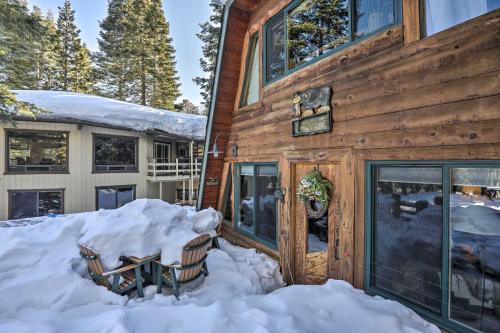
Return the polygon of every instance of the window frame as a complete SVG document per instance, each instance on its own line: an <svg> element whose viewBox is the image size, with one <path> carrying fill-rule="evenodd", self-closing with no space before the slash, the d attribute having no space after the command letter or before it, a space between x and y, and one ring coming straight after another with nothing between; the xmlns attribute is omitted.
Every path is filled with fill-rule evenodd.
<svg viewBox="0 0 500 333"><path fill-rule="evenodd" d="M254 171L253 180L253 188L257 190L257 177L255 174L255 166L271 165L276 168L276 177L280 178L279 166L279 162L237 162L233 164L233 184L234 188L233 195L233 228L239 233L257 242L274 250L278 250L280 225L279 220L279 207L276 201L276 234L274 243L255 234L238 227L239 215L239 207L240 187L239 183L241 167L244 166L252 166ZM255 227L257 227L258 220L257 219L257 204L253 204L253 219ZM256 191L254 194L254 199L255 197Z"/></svg>
<svg viewBox="0 0 500 333"><path fill-rule="evenodd" d="M92 133L92 173L94 174L105 173L103 174L110 173L139 173L139 137L133 136L116 135L112 134ZM96 137L107 137L129 139L133 139L135 144L135 164L132 169L127 170L127 167L132 165L125 165L125 170L108 170L96 170Z"/></svg>
<svg viewBox="0 0 500 333"><path fill-rule="evenodd" d="M99 207L99 190L106 189L112 189L116 190L120 188L132 188L133 190L133 197L132 201L136 200L137 196L136 189L137 186L134 184L130 184L132 185L118 185L100 186L96 186L95 189L95 209L97 212L100 208ZM117 208L118 201L117 203L118 198L116 195L115 202L115 209L119 208L118 206Z"/></svg>
<svg viewBox="0 0 500 333"><path fill-rule="evenodd" d="M37 194L37 214L38 214L39 197L39 193L42 192L60 192L61 194L61 214L65 214L65 189L63 188L57 188L55 189L17 189L7 190L8 196L8 218L9 220L13 219L12 210L13 199L12 198L12 194L16 192L36 192ZM44 217L38 215L37 216L31 218L42 217ZM24 219L28 219L26 218L21 218Z"/></svg>
<svg viewBox="0 0 500 333"><path fill-rule="evenodd" d="M393 0L394 6L394 22L371 32L359 38L354 38L354 26L355 22L353 13L354 9L353 3L357 0L348 0L348 33L349 41L340 46L330 50L311 60L296 66L292 69L289 68L289 52L287 47L288 43L288 13L293 10L305 0L294 0L281 10L272 16L263 26L262 43L262 62L263 66L262 71L263 85L266 86L285 78L286 77L291 74L315 63L340 51L357 44L371 37L401 24L402 20L402 0ZM274 79L268 79L267 67L268 30L268 26L281 15L284 15L285 39L285 57L284 74L281 76Z"/></svg>
<svg viewBox="0 0 500 333"><path fill-rule="evenodd" d="M18 129L6 128L5 131L5 169L4 174L12 174L10 175L23 174L69 174L69 154L70 150L69 141L70 131L47 130L29 129ZM10 152L10 134L15 132L20 133L47 133L66 134L66 164L64 164L65 170L57 171L50 171L50 165L49 170L45 171L9 171L10 165L10 160L9 156Z"/></svg>
<svg viewBox="0 0 500 333"><path fill-rule="evenodd" d="M247 103L250 84L250 74L252 70L255 61L259 62L259 56L261 53L259 49L259 45L260 35L258 30L249 35L248 44L246 55L244 73L242 88L240 93L239 108L243 108L250 105L258 103L260 100L260 81L260 77L256 78L259 84L258 100L252 103ZM257 58L253 59L256 50L257 52ZM260 76L260 67L258 71L258 76Z"/></svg>
<svg viewBox="0 0 500 333"><path fill-rule="evenodd" d="M418 161L402 160L382 160L378 161L368 160L365 163L365 220L364 243L365 249L364 256L364 274L363 278L364 286L364 290L369 294L395 300L407 306L416 312L424 318L434 323L443 329L461 333L473 333L478 331L459 322L451 319L449 289L451 277L450 256L451 251L450 246L450 201L451 169L464 167L467 168L500 168L500 160L422 160ZM443 205L442 223L443 230L442 235L442 264L441 287L442 293L441 300L442 304L441 309L441 313L437 314L422 307L395 294L383 290L372 285L371 273L373 272L373 267L372 262L374 250L374 238L373 229L375 213L375 195L376 187L373 186L376 179L374 171L376 167L380 166L401 167L438 167L442 168Z"/></svg>

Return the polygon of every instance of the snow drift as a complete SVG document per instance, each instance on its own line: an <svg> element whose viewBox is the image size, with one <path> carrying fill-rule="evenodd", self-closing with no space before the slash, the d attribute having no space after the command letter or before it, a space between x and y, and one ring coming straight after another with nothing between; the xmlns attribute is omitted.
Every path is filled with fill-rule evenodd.
<svg viewBox="0 0 500 333"><path fill-rule="evenodd" d="M18 101L31 103L49 112L38 114L37 119L67 121L84 121L97 124L104 124L139 131L156 130L198 141L204 140L205 134L207 117L163 110L93 95L62 91L26 90L13 90Z"/></svg>
<svg viewBox="0 0 500 333"><path fill-rule="evenodd" d="M344 282L332 280L322 286L295 286L278 289L283 283L277 262L254 250L236 247L221 239L221 249L210 250L207 262L210 275L184 291L179 302L165 290L165 295L155 294L156 286L146 287L144 299L129 298L111 293L105 288L94 284L87 274L86 263L79 257L78 242L87 240L105 252L138 251L145 255L157 249L156 242L170 240L165 233L171 232L186 239L213 228L220 215L212 209L196 213L193 209L170 205L159 201L143 199L126 205L120 209L37 219L35 224L7 224L0 231L0 332L18 333L49 332L109 332L116 333L139 332L239 332L340 332L345 333L408 332L440 332L437 328L423 320L412 311L398 303L368 296ZM151 229L144 227L140 223L149 225Z"/></svg>

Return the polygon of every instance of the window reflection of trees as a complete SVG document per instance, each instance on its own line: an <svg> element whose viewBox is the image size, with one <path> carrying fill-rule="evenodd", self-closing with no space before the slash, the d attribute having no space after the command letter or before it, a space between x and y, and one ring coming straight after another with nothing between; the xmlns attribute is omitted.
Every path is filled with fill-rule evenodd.
<svg viewBox="0 0 500 333"><path fill-rule="evenodd" d="M348 16L348 0L309 0L303 2L289 13L288 18L288 38L289 68L293 68L314 58L349 41Z"/></svg>

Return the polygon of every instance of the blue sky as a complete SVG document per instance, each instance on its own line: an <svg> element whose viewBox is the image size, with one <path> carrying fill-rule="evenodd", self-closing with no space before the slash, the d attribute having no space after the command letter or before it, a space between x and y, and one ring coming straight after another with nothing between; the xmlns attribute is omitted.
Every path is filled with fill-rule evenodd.
<svg viewBox="0 0 500 333"><path fill-rule="evenodd" d="M197 105L201 103L201 98L198 87L192 82L192 78L203 74L199 66L198 59L202 56L201 51L201 42L197 39L195 35L200 29L198 24L207 20L210 14L210 9L208 4L208 0L163 0L164 8L167 19L170 23L170 30L174 46L176 49L177 69L181 80L181 92L183 95L180 99L187 98ZM81 36L83 40L92 51L97 51L97 40L99 29L98 21L103 19L106 15L107 4L107 0L71 0L72 6L75 11L76 22L81 31ZM41 8L44 12L51 9L57 18L57 7L62 5L65 0L28 0L30 5L36 5Z"/></svg>

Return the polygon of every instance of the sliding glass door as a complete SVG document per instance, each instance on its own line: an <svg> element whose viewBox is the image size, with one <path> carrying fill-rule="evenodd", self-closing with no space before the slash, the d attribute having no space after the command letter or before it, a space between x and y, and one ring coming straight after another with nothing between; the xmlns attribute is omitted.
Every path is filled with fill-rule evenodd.
<svg viewBox="0 0 500 333"><path fill-rule="evenodd" d="M408 305L446 329L459 332L500 332L500 163L484 162L388 162L367 163L367 178L366 237L367 241L365 287L369 292L396 299Z"/></svg>

